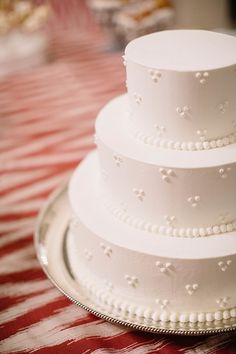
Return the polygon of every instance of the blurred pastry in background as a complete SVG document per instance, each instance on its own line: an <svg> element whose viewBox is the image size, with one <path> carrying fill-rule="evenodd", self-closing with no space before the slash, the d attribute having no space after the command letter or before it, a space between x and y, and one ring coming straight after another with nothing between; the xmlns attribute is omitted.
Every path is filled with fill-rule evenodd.
<svg viewBox="0 0 236 354"><path fill-rule="evenodd" d="M172 27L174 23L174 10L171 1L167 0L146 0L140 2L136 4L131 5L119 11L114 17L115 30L118 36L126 43L135 38L149 33L167 29Z"/></svg>
<svg viewBox="0 0 236 354"><path fill-rule="evenodd" d="M108 27L112 27L113 25L113 16L116 12L125 7L133 3L135 3L143 1L144 0L87 0L87 3L89 7L93 12L98 23L103 26Z"/></svg>
<svg viewBox="0 0 236 354"><path fill-rule="evenodd" d="M32 1L24 0L0 0L0 77L4 77L15 73L24 70L37 66L45 62L48 56L48 39L46 33L42 30L49 16L50 11L48 5L35 5Z"/></svg>
<svg viewBox="0 0 236 354"><path fill-rule="evenodd" d="M108 32L114 43L120 47L125 46L127 42L139 36L152 32L169 28L173 25L174 11L171 0L88 0L87 3L92 10L99 24L103 26Z"/></svg>
<svg viewBox="0 0 236 354"><path fill-rule="evenodd" d="M10 31L15 30L34 31L39 29L43 26L47 19L49 14L49 6L44 4L45 5L34 5L32 1L26 0L0 0L0 34L4 34Z"/></svg>

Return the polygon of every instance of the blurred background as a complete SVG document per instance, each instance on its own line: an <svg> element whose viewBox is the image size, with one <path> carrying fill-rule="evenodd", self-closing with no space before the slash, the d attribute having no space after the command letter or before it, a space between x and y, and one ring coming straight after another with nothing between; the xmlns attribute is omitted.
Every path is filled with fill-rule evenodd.
<svg viewBox="0 0 236 354"><path fill-rule="evenodd" d="M131 39L151 32L173 28L200 28L226 32L233 34L236 20L236 6L234 0L66 0L0 0L0 77L47 62L49 51L49 42L56 31L74 31L73 36L77 31L92 32L96 33L101 31L104 36L104 50L121 50Z"/></svg>
<svg viewBox="0 0 236 354"><path fill-rule="evenodd" d="M201 28L235 34L236 20L236 2L232 0L0 0L0 222L10 222L6 229L13 228L11 220L35 217L44 200L53 189L59 185L89 151L94 148L93 136L95 119L98 112L108 100L126 91L125 82L125 71L122 58L124 47L129 40L146 33L172 28Z"/></svg>

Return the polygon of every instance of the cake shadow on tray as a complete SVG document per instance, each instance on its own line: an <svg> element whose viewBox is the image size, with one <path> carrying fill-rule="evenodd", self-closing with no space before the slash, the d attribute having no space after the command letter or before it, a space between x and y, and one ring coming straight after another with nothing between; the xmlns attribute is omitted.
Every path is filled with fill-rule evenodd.
<svg viewBox="0 0 236 354"><path fill-rule="evenodd" d="M91 305L87 307L114 319L141 329L174 331L180 329L179 333L193 329L199 334L209 331L235 328L236 310L236 286L235 281L236 259L236 128L235 111L236 39L230 36L199 30L177 30L156 33L139 38L129 43L125 50L124 61L126 68L128 94L114 99L105 106L99 114L96 123L96 139L97 149L86 158L75 171L69 183L69 202L73 215L66 238L66 250L69 266L74 279L72 284L77 284Z"/></svg>

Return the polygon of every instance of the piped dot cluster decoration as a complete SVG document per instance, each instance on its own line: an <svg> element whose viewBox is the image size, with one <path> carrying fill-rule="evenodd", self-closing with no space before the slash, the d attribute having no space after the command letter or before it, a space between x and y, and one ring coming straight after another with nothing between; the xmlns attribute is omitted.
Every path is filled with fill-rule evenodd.
<svg viewBox="0 0 236 354"><path fill-rule="evenodd" d="M225 101L221 103L220 103L218 107L218 109L221 114L225 114L226 111L229 105L229 101Z"/></svg>
<svg viewBox="0 0 236 354"><path fill-rule="evenodd" d="M232 144L236 142L236 132L226 136L216 139L208 140L205 135L206 131L204 129L203 131L199 130L197 132L200 141L194 142L178 141L170 140L163 138L166 131L165 126L160 126L155 125L157 131L156 135L148 135L143 133L139 130L131 131L131 133L134 137L136 139L141 142L145 144L153 147L169 149L173 150L194 151L206 150L218 148Z"/></svg>
<svg viewBox="0 0 236 354"><path fill-rule="evenodd" d="M156 134L147 134L139 129L135 129L133 133L138 140L148 145L175 150L180 150L193 151L214 149L223 147L236 142L236 120L232 120L233 130L232 133L210 138L206 136L212 132L200 128L195 131L199 137L199 141L185 141L173 139L164 139L166 129L163 125L157 124L155 125L156 129ZM175 109L178 114L181 118L188 119L192 118L192 111L190 106L187 103L182 105L178 105ZM210 78L210 72L206 71L199 71L193 73L195 79L202 86L206 85ZM224 115L230 106L230 101L226 99L215 105L216 115L218 110L220 116ZM154 83L159 83L163 76L162 72L153 68L148 68L147 70L149 75ZM142 104L143 98L138 93L134 92L133 96L136 103L138 105Z"/></svg>
<svg viewBox="0 0 236 354"><path fill-rule="evenodd" d="M158 83L162 76L161 72L157 70L153 69L149 69L149 71L148 71L151 78L154 83Z"/></svg>
<svg viewBox="0 0 236 354"><path fill-rule="evenodd" d="M140 105L142 103L142 99L141 95L137 94L139 93L134 93L133 96L135 101L137 105Z"/></svg>
<svg viewBox="0 0 236 354"><path fill-rule="evenodd" d="M155 263L161 273L165 274L169 274L171 270L175 269L174 268L174 267L171 262L164 262L156 261L156 263Z"/></svg>
<svg viewBox="0 0 236 354"><path fill-rule="evenodd" d="M110 292L112 291L114 287L113 284L113 283L106 279L104 282L104 286L107 291Z"/></svg>
<svg viewBox="0 0 236 354"><path fill-rule="evenodd" d="M201 199L199 195L195 196L193 196L192 198L192 196L187 199L187 200L193 208L197 207Z"/></svg>
<svg viewBox="0 0 236 354"><path fill-rule="evenodd" d="M232 262L232 261L233 260L229 259L224 261L219 261L218 264L219 267L222 272L223 272L227 271Z"/></svg>
<svg viewBox="0 0 236 354"><path fill-rule="evenodd" d="M166 128L163 126L155 125L156 133L158 137L163 137L166 131Z"/></svg>
<svg viewBox="0 0 236 354"><path fill-rule="evenodd" d="M206 140L207 130L205 129L201 130L197 130L196 132L199 137L199 139L201 142L205 142Z"/></svg>
<svg viewBox="0 0 236 354"><path fill-rule="evenodd" d="M209 77L209 73L205 71L206 72L199 72L195 73L195 78L198 79L199 83L202 84L206 84Z"/></svg>
<svg viewBox="0 0 236 354"><path fill-rule="evenodd" d="M124 54L123 56L122 54L123 64L126 68L127 65L127 62Z"/></svg>
<svg viewBox="0 0 236 354"><path fill-rule="evenodd" d="M96 134L95 133L93 139L94 137L94 143L96 146L98 142L98 138Z"/></svg>
<svg viewBox="0 0 236 354"><path fill-rule="evenodd" d="M227 178L229 173L230 173L231 169L231 167L227 166L229 167L221 167L219 170L219 174L222 179L226 179Z"/></svg>
<svg viewBox="0 0 236 354"><path fill-rule="evenodd" d="M188 284L185 286L186 292L187 290L188 295L192 296L199 287L200 286L196 283L192 284Z"/></svg>
<svg viewBox="0 0 236 354"><path fill-rule="evenodd" d="M165 310L168 304L169 304L169 300L167 299L161 299L157 298L155 301L160 307L163 311L164 308Z"/></svg>
<svg viewBox="0 0 236 354"><path fill-rule="evenodd" d="M165 215L164 218L165 221L167 226L169 226L173 227L176 221L176 217L174 216Z"/></svg>
<svg viewBox="0 0 236 354"><path fill-rule="evenodd" d="M105 169L101 169L101 176L104 182L106 182L108 177L108 174L106 170Z"/></svg>
<svg viewBox="0 0 236 354"><path fill-rule="evenodd" d="M168 183L171 183L176 176L176 174L173 169L171 169L161 168L163 167L159 168L159 172L161 175L162 180Z"/></svg>
<svg viewBox="0 0 236 354"><path fill-rule="evenodd" d="M127 212L127 204L125 202L121 202L120 205L120 207L123 212Z"/></svg>
<svg viewBox="0 0 236 354"><path fill-rule="evenodd" d="M181 107L177 107L176 110L176 111L179 115L180 117L185 118L190 117L190 109L189 107L185 105L186 106Z"/></svg>
<svg viewBox="0 0 236 354"><path fill-rule="evenodd" d="M113 294L108 290L104 289L103 283L102 286L97 285L93 280L86 277L80 279L82 286L86 289L92 301L98 305L102 310L105 313L116 315L117 314L122 319L135 321L141 324L148 321L150 325L155 325L161 322L184 323L188 323L201 324L201 323L227 320L231 318L236 318L236 308L230 308L226 309L222 308L216 311L210 312L193 312L185 313L169 311L165 308L171 303L166 299L161 299L157 298L156 300L157 305L164 305L164 307L159 309L152 309L122 300ZM125 276L126 281L130 280L130 275ZM136 280L134 284L138 284Z"/></svg>
<svg viewBox="0 0 236 354"><path fill-rule="evenodd" d="M126 282L127 280L128 285L134 288L136 288L137 287L139 282L138 283L138 278L135 276L131 276L127 274L125 276Z"/></svg>
<svg viewBox="0 0 236 354"><path fill-rule="evenodd" d="M142 202L144 200L145 194L144 190L142 189L133 188L133 192L137 199L141 201Z"/></svg>
<svg viewBox="0 0 236 354"><path fill-rule="evenodd" d="M234 131L232 133L214 138L208 138L207 136L208 132L206 128L196 130L196 135L199 139L199 141L180 141L166 138L167 134L167 127L161 124L156 123L154 126L155 132L152 134L147 134L140 130L140 128L135 127L131 119L127 119L127 126L128 130L133 137L138 141L147 145L154 147L174 150L193 151L207 150L212 149L221 148L230 144L234 144L236 141L236 120L232 120L232 127ZM186 118L187 118L186 105L185 110L182 114L184 118L184 114ZM140 104L142 100L139 102L139 98L135 96L135 101L136 99ZM179 112L182 112L181 107L177 107Z"/></svg>
<svg viewBox="0 0 236 354"><path fill-rule="evenodd" d="M123 162L123 160L121 156L117 154L113 154L113 158L117 167L120 167Z"/></svg>
<svg viewBox="0 0 236 354"><path fill-rule="evenodd" d="M112 253L112 250L110 246L103 244L105 243L100 243L100 247L101 247L103 251L106 256L111 257Z"/></svg>
<svg viewBox="0 0 236 354"><path fill-rule="evenodd" d="M229 213L225 212L227 213L223 213L219 215L219 220L220 224L223 224L229 222L232 218Z"/></svg>
<svg viewBox="0 0 236 354"><path fill-rule="evenodd" d="M84 252L85 258L89 261L91 261L93 257L92 252L90 251L86 248L85 247Z"/></svg>
<svg viewBox="0 0 236 354"><path fill-rule="evenodd" d="M224 308L229 306L229 302L230 298L228 297L223 297L216 300L217 305L218 304L220 308Z"/></svg>
<svg viewBox="0 0 236 354"><path fill-rule="evenodd" d="M105 202L105 205L116 218L125 223L139 230L165 236L182 237L188 237L192 238L199 237L207 237L213 235L219 235L223 233L231 232L236 230L236 220L231 221L226 223L217 224L212 226L204 227L192 227L186 228L182 227L178 228L173 226L167 225L159 225L155 223L146 221L136 217L130 215L119 207L114 207L110 202Z"/></svg>

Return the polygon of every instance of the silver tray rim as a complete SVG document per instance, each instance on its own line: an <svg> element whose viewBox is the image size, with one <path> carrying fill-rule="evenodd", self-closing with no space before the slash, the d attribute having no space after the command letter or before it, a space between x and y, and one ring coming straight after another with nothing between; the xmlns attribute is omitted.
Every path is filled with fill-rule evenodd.
<svg viewBox="0 0 236 354"><path fill-rule="evenodd" d="M64 285L61 279L58 281L48 266L49 262L53 262L53 259L47 249L47 243L49 236L49 230L51 226L51 223L45 222L51 212L58 203L60 198L64 198L66 200L69 181L66 181L63 185L55 189L49 196L39 213L36 224L34 235L34 244L38 261L39 261L41 267L47 277L56 288L73 303L97 317L118 325L145 332L170 335L197 336L220 334L236 331L236 318L231 324L224 320L218 321L216 326L213 322L210 327L206 329L197 329L191 328L188 324L184 324L184 328L177 324L175 328L167 328L165 324L161 323L157 326L151 326L139 323L134 321L122 319L114 315L107 314L99 309L96 304L92 303L89 299L84 296L82 289L76 288L78 296L75 297ZM68 217L66 230L64 230L62 237L63 237L61 253L59 256L68 276L73 280L73 276L71 272L66 258L65 241L67 234L70 219ZM52 212L54 221L59 218L59 214ZM82 302L79 298L83 298Z"/></svg>

